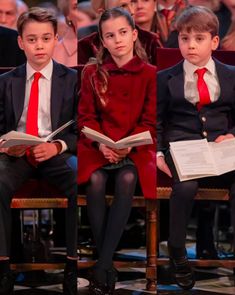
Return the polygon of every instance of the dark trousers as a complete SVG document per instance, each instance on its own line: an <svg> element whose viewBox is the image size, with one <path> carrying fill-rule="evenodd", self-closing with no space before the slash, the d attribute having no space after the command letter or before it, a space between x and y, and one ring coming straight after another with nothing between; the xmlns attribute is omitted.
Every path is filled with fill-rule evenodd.
<svg viewBox="0 0 235 295"><path fill-rule="evenodd" d="M199 187L205 187L228 188L230 191L231 213L231 223L234 229L235 227L235 171L218 176L214 177L209 177L186 181L180 182L179 180L170 154L167 153L166 160L172 172L173 176L173 180L172 193L170 199L170 211L169 234L169 242L171 246L176 247L185 247L187 225L188 225L194 202L194 198L197 193Z"/></svg>
<svg viewBox="0 0 235 295"><path fill-rule="evenodd" d="M16 158L8 156L5 154L0 154L0 232L1 239L0 248L0 256L10 256L11 232L11 211L10 206L13 195L20 187L23 183L36 174L40 177L45 179L61 191L68 199L68 208L66 208L66 234L67 256L77 257L77 180L76 182L77 172L70 163L71 158L75 157L68 153L63 153L52 158L40 164L35 168L29 164L25 157Z"/></svg>

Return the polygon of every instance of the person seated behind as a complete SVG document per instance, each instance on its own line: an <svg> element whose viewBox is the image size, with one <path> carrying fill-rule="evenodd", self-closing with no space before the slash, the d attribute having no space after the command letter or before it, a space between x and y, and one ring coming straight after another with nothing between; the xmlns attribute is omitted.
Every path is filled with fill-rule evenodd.
<svg viewBox="0 0 235 295"><path fill-rule="evenodd" d="M158 47L174 48L178 48L178 43L177 32L175 28L175 22L177 18L186 7L187 5L187 1L183 0L158 0L157 5L157 29Z"/></svg>
<svg viewBox="0 0 235 295"><path fill-rule="evenodd" d="M77 29L79 29L90 25L96 23L97 17L97 16L91 5L91 2L89 1L84 1L80 3L78 3L78 16Z"/></svg>
<svg viewBox="0 0 235 295"><path fill-rule="evenodd" d="M95 57L97 53L100 46L100 41L98 32L95 32L83 38L78 41L78 53L79 51L78 60L78 64L86 64L91 57ZM145 50L147 54L150 63L156 66L157 60L157 56L156 52L157 48L157 37L152 33L141 29L137 27L139 39L142 46ZM108 9L116 7L120 7L130 12L133 16L134 12L135 4L132 0L110 0L106 1L102 0L92 0L93 7L97 13L101 13L106 9Z"/></svg>
<svg viewBox="0 0 235 295"><path fill-rule="evenodd" d="M136 23L141 29L157 33L156 9L157 2L155 1L157 0L135 0L133 1L135 4L135 11L134 18Z"/></svg>
<svg viewBox="0 0 235 295"><path fill-rule="evenodd" d="M17 19L19 15L17 3L17 0L0 0L0 25L3 26L13 29L16 29L16 25Z"/></svg>
<svg viewBox="0 0 235 295"><path fill-rule="evenodd" d="M23 64L26 60L24 52L19 48L17 41L18 34L16 30L11 29L1 26L0 27L0 67L14 67Z"/></svg>
<svg viewBox="0 0 235 295"><path fill-rule="evenodd" d="M38 136L45 137L53 131L68 121L77 119L77 72L53 61L51 57L57 40L57 21L55 16L48 10L36 7L24 13L19 18L17 24L19 35L18 40L20 48L24 51L28 62L7 73L0 76L0 135L15 130ZM36 174L56 186L68 199L68 206L66 210L67 256L63 286L65 294L77 294L77 183L76 179L77 171L70 164L76 153L76 142L77 138L76 123L65 129L56 136L52 142L46 142L32 147L28 147L23 145L0 149L0 171L1 175L0 186L1 193L0 208L0 233L1 237L0 252L0 294L13 294L14 276L10 269L9 261L11 222L11 200L16 190L29 178Z"/></svg>
<svg viewBox="0 0 235 295"><path fill-rule="evenodd" d="M184 289L189 289L193 287L195 282L194 274L188 262L185 245L186 241L186 230L193 204L193 200L199 185L207 185L211 181L220 182L230 188L232 223L235 227L235 171L216 177L211 177L180 182L177 175L169 150L169 142L205 138L209 141L220 142L235 136L235 125L230 123L235 113L235 67L223 64L211 57L212 51L217 49L219 42L218 32L219 24L218 19L212 11L205 7L196 6L185 9L176 22L176 27L179 34L179 45L184 61L168 69L159 72L157 78L158 87L157 104L157 118L158 150L157 164L158 168L168 175L173 177L173 183L170 201L170 226L168 244L171 265L174 278L179 286ZM201 85L206 89L203 96Z"/></svg>
<svg viewBox="0 0 235 295"><path fill-rule="evenodd" d="M77 0L58 0L58 6L59 8L63 13L65 17L67 26L66 25L66 30L64 34L55 47L53 55L53 59L58 62L70 67L74 67L77 66L77 60L78 56L77 51L78 53L77 46L77 25L78 17Z"/></svg>

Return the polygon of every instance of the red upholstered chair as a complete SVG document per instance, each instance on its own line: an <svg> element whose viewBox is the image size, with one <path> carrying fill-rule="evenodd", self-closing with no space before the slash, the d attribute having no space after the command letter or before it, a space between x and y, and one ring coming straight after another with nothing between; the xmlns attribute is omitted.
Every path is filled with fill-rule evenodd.
<svg viewBox="0 0 235 295"><path fill-rule="evenodd" d="M174 65L182 60L182 56L179 49L172 49L158 48L157 51L158 71ZM228 189L209 187L207 188L199 188L198 195L197 193L196 199L203 200L220 200L225 201L229 199L228 193ZM171 192L171 179L164 174L158 171L157 178L157 200L165 199L169 199ZM202 266L215 266L217 267L222 266L230 268L235 267L235 260L196 260L190 260L193 265ZM213 56L222 62L233 65L235 65L235 52L231 51L224 51L218 50L213 53ZM168 259L158 259L157 264L158 265L164 264L168 263ZM162 87L159 84L158 87Z"/></svg>

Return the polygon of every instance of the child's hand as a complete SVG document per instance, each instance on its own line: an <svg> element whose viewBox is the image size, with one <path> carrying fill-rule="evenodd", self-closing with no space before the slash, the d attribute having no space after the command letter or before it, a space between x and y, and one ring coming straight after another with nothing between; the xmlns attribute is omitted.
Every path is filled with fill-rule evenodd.
<svg viewBox="0 0 235 295"><path fill-rule="evenodd" d="M157 159L157 165L158 169L159 169L170 177L172 177L171 171L170 170L167 164L166 164L164 156L158 156Z"/></svg>
<svg viewBox="0 0 235 295"><path fill-rule="evenodd" d="M114 150L101 143L99 146L99 149L103 154L106 159L109 160L110 163L118 163L123 157L124 156L120 156L116 151L117 150Z"/></svg>
<svg viewBox="0 0 235 295"><path fill-rule="evenodd" d="M229 139L234 138L234 135L232 134L225 134L227 135L222 135L218 136L215 140L216 143L218 143L225 140Z"/></svg>
<svg viewBox="0 0 235 295"><path fill-rule="evenodd" d="M58 153L58 149L57 144L59 143L50 143L46 142L33 147L30 150L31 154L37 163L38 162L42 162L47 160L57 155Z"/></svg>
<svg viewBox="0 0 235 295"><path fill-rule="evenodd" d="M130 146L129 148L121 149L113 149L113 151L119 155L122 159L126 157L130 152L132 148Z"/></svg>
<svg viewBox="0 0 235 295"><path fill-rule="evenodd" d="M7 155L15 157L22 157L24 155L27 148L27 146L23 145L16 145L18 146L14 146L7 148L1 148L0 151L7 154Z"/></svg>

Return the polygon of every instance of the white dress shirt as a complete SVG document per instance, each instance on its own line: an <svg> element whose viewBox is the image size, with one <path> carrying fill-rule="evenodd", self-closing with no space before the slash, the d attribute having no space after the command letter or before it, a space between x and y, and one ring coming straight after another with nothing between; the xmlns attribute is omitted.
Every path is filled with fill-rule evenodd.
<svg viewBox="0 0 235 295"><path fill-rule="evenodd" d="M52 132L51 117L51 87L52 83L53 61L51 60L40 72L42 75L39 80L39 95L38 118L38 136L44 138ZM24 106L22 114L17 127L17 131L26 133L26 122L27 114L29 99L31 88L32 83L34 79L34 75L35 71L27 61L26 68L26 82L25 95ZM67 146L65 142L61 140L55 140L61 142L62 148L61 153L67 150Z"/></svg>
<svg viewBox="0 0 235 295"><path fill-rule="evenodd" d="M201 67L196 66L192 64L186 60L185 59L183 64L184 74L184 94L186 99L190 102L195 105L199 102L199 95L198 91L197 86L198 75L194 72L198 69L201 68L206 68L207 70L204 75L204 80L207 85L209 91L211 103L217 101L220 95L220 87L217 74L216 71L215 64L212 58L210 58L208 62L205 66Z"/></svg>

